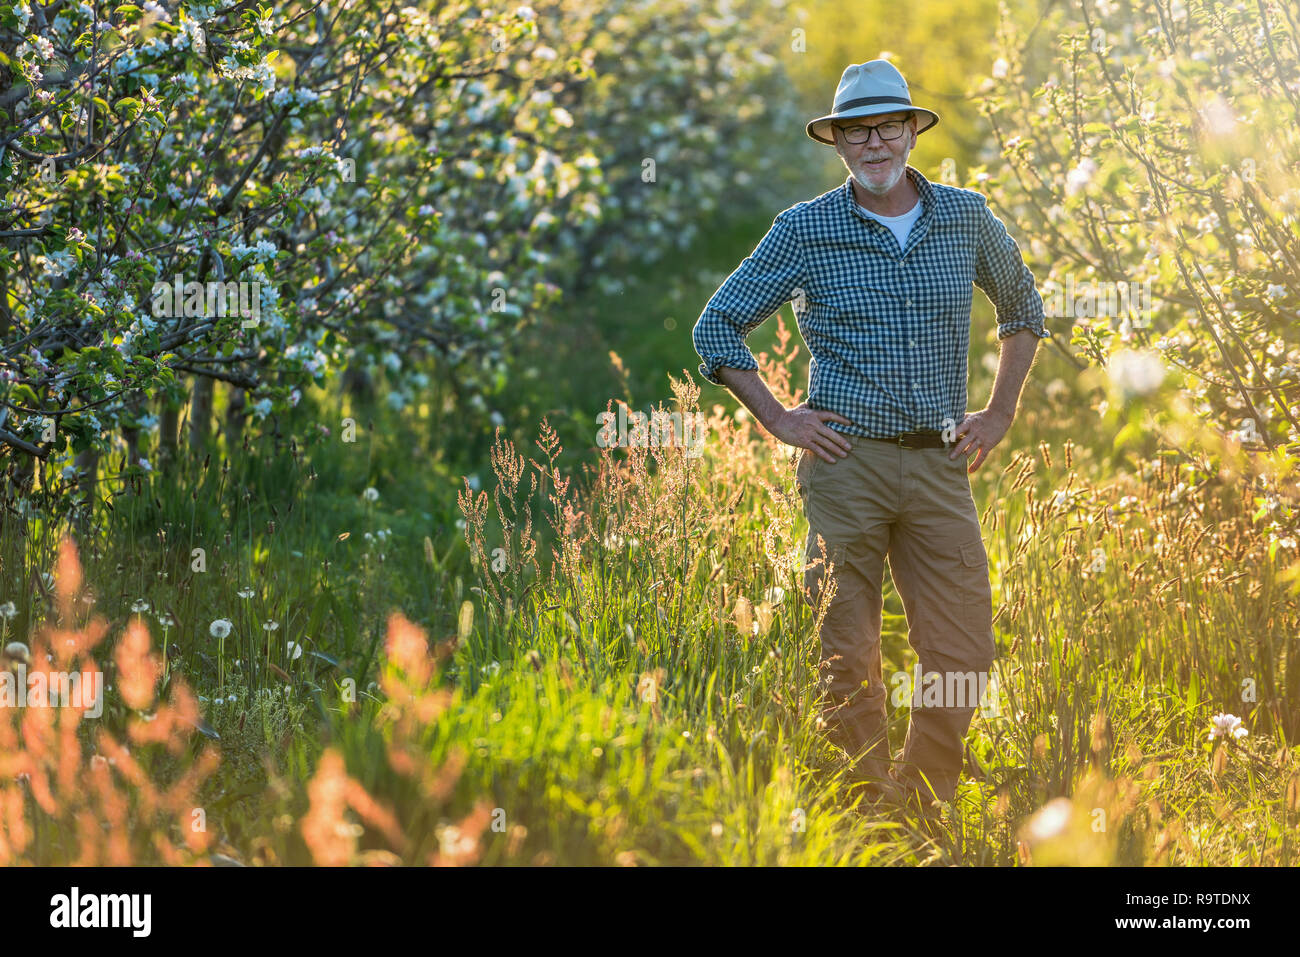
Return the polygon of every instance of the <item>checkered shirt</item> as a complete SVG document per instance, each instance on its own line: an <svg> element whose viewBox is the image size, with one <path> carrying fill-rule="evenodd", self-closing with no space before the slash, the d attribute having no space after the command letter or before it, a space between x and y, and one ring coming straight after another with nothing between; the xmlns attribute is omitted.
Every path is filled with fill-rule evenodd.
<svg viewBox="0 0 1300 957"><path fill-rule="evenodd" d="M718 368L758 369L744 339L789 300L810 355L807 401L812 408L837 412L855 424L828 423L832 429L855 435L886 437L905 431L943 429L964 417L973 284L979 286L994 304L999 340L1025 329L1046 338L1044 302L1013 238L977 191L931 183L910 164L905 169L920 195L922 210L901 250L890 228L866 215L855 205L850 175L841 186L780 212L759 244L713 294L693 328L693 343L702 360L700 375L718 385Z"/></svg>

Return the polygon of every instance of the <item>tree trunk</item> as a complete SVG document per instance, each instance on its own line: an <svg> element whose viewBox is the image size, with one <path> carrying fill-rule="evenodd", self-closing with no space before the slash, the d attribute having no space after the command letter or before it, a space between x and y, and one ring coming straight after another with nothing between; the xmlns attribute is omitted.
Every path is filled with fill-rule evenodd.
<svg viewBox="0 0 1300 957"><path fill-rule="evenodd" d="M226 438L227 454L233 457L243 440L243 432L245 423L246 395L246 390L231 385L231 395L226 414Z"/></svg>
<svg viewBox="0 0 1300 957"><path fill-rule="evenodd" d="M99 455L95 449L86 449L76 454L74 462L79 475L78 482L79 492L83 502L76 516L76 527L84 542L91 530L93 514L96 504L95 496L96 492Z"/></svg>
<svg viewBox="0 0 1300 957"><path fill-rule="evenodd" d="M160 399L159 420L160 435L159 440L159 466L174 463L178 456L178 442L179 408L173 399L165 396Z"/></svg>
<svg viewBox="0 0 1300 957"><path fill-rule="evenodd" d="M198 376L194 383L191 400L190 425L190 445L197 454L208 450L210 437L209 433L212 417L214 380L204 376Z"/></svg>
<svg viewBox="0 0 1300 957"><path fill-rule="evenodd" d="M365 368L359 365L355 361L347 366L343 375L343 387L347 395L355 401L369 401L373 396L373 383Z"/></svg>

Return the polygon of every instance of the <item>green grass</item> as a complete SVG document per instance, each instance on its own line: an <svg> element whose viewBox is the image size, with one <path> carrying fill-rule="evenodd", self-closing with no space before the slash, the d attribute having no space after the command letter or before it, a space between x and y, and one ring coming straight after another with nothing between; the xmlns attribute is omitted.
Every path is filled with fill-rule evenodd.
<svg viewBox="0 0 1300 957"><path fill-rule="evenodd" d="M273 463L256 447L224 476L218 461L194 476L197 498L155 479L144 495L118 498L113 532L87 550L87 577L116 632L139 597L176 618L167 635L172 670L197 689L225 759L202 798L223 851L244 860L310 861L296 826L309 807L305 788L325 746L338 748L352 777L396 813L408 838L401 859L427 860L449 825L485 804L495 825L478 838L483 863L1016 863L1028 818L1052 798L1075 795L1075 816L1106 823L1057 849L1048 838L1034 844L1033 859L1128 863L1292 863L1294 855L1296 601L1233 488L1210 478L1172 503L1172 488L1198 477L1170 460L1141 476L1094 486L1081 465L1008 451L1006 472L987 466L976 479L995 583L1001 697L996 715L976 715L969 740L979 765L964 780L939 837L922 836L907 818L851 809L838 755L816 729L814 612L800 601L787 557L803 535L786 459L774 460L749 424L727 425L703 459L609 452L603 480L549 500L561 456L532 455L552 478L529 499L526 464L504 489L506 528L484 494L480 559L447 531L448 478L433 472L365 501L376 453L325 441ZM386 618L399 609L448 652L435 681L451 698L412 738L427 768L460 767L446 800L430 802L417 781L387 761L393 723L380 691ZM1208 718L1219 710L1240 714L1251 732L1215 771ZM887 672L912 668L897 597L888 585L884 650ZM50 537L37 524L24 542L32 566L49 567ZM568 504L585 514L563 537L547 524ZM381 447L404 426L379 418L371 441ZM202 542L209 570L192 574L185 558ZM207 633L217 616L235 623L224 644ZM1105 521L1102 511L1125 495L1134 506ZM906 726L906 706L893 711L895 746ZM513 559L503 574L491 570L496 547ZM385 840L367 828L361 847L386 848ZM1206 527L1235 558L1206 547ZM1241 701L1242 678L1252 678L1256 701ZM1097 547L1108 556L1104 569L1090 570ZM348 678L354 683L356 706L343 701ZM1071 472L1073 495L1054 498ZM521 560L535 543L537 566ZM289 640L308 650L291 659ZM523 533L527 511L537 540Z"/></svg>

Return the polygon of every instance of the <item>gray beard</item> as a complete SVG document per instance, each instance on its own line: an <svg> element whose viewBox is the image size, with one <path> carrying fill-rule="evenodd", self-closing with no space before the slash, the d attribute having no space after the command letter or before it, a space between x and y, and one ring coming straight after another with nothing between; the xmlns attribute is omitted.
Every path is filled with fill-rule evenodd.
<svg viewBox="0 0 1300 957"><path fill-rule="evenodd" d="M878 186L864 180L861 174L857 170L852 171L853 178L864 190L874 195L881 196L886 194L896 186L905 172L905 167L901 163L887 183Z"/></svg>

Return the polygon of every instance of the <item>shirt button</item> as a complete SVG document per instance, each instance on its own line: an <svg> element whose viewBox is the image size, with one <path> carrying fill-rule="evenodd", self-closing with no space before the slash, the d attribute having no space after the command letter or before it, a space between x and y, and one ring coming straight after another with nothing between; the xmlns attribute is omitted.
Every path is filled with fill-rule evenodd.
<svg viewBox="0 0 1300 957"><path fill-rule="evenodd" d="M919 383L914 381L912 385L914 389L919 389Z"/></svg>
<svg viewBox="0 0 1300 957"><path fill-rule="evenodd" d="M910 347L914 348L916 344L915 345L915 340L911 339L909 339L908 343L909 347Z"/></svg>
<svg viewBox="0 0 1300 957"><path fill-rule="evenodd" d="M907 299L906 301L906 305L910 306L912 305L912 301L911 299Z"/></svg>

